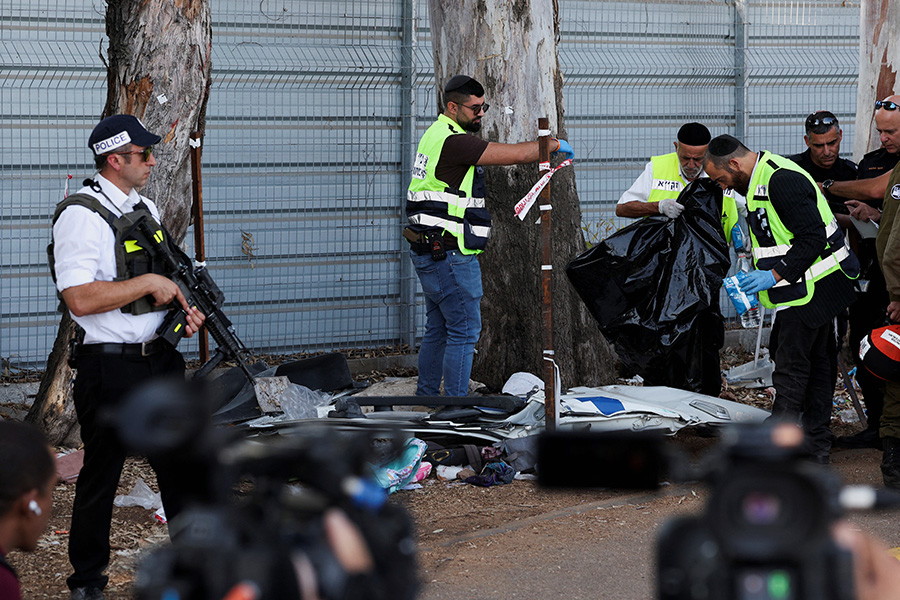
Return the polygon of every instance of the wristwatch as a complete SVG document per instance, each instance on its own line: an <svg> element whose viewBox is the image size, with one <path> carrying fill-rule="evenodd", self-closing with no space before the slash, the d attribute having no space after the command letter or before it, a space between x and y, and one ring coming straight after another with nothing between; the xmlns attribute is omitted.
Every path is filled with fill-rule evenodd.
<svg viewBox="0 0 900 600"><path fill-rule="evenodd" d="M822 190L827 190L836 182L832 179L828 179L822 182Z"/></svg>

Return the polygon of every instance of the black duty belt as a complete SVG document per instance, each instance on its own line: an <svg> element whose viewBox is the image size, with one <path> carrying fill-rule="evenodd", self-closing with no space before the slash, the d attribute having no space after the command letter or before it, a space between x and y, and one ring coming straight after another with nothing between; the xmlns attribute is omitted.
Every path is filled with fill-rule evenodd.
<svg viewBox="0 0 900 600"><path fill-rule="evenodd" d="M424 232L417 232L407 227L403 233L404 236L410 244L411 249L418 254L422 255L427 254L434 254L434 248L432 242L429 241L429 234ZM457 239L451 234L445 232L439 236L443 252L459 249Z"/></svg>
<svg viewBox="0 0 900 600"><path fill-rule="evenodd" d="M166 343L163 339L158 338L149 342L128 344L122 343L110 343L80 344L75 347L74 354L76 358L88 356L104 355L113 356L149 356L157 353L165 349Z"/></svg>

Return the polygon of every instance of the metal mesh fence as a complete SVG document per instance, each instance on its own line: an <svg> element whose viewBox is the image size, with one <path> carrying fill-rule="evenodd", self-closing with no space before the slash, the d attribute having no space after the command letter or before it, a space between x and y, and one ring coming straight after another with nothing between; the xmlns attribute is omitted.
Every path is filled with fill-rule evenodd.
<svg viewBox="0 0 900 600"><path fill-rule="evenodd" d="M216 0L213 4L213 78L203 155L206 250L212 273L227 296L226 309L246 345L269 354L414 344L423 327L421 300L399 231L409 164L419 137L436 112L427 7L425 0L261 1ZM577 155L577 181L587 237L603 236L626 223L614 217L614 205L652 155L669 152L679 125L688 121L704 121L714 134L735 133L752 148L790 154L804 150L802 120L813 110L829 109L841 118L844 135L841 156L850 157L855 112L859 25L859 0L694 0L645 2L560 0L560 62L565 78L566 126ZM93 172L86 140L106 100L104 3L100 0L6 0L0 18L0 357L13 365L41 367L55 338L58 314L44 254L52 211L70 174L76 187Z"/></svg>
<svg viewBox="0 0 900 600"><path fill-rule="evenodd" d="M651 156L672 152L678 128L686 122L704 122L714 136L724 133L735 135L753 150L768 150L786 156L804 151L804 118L818 110L829 110L839 117L843 130L842 157L852 158L859 51L859 1L749 0L688 0L645 2L623 1L560 1L561 21L560 63L565 74L566 125L578 158L577 183L583 213L585 237L592 243L631 222L615 216L615 203L641 172ZM736 323L737 315L723 291L720 304L724 314Z"/></svg>

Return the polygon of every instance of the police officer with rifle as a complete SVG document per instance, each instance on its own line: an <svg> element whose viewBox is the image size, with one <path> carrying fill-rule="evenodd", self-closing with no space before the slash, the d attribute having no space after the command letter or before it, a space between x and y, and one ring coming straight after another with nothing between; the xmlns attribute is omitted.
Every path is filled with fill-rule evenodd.
<svg viewBox="0 0 900 600"><path fill-rule="evenodd" d="M84 335L72 354L77 373L74 385L74 402L84 444L84 464L77 482L69 540L69 558L75 572L66 580L73 600L101 600L108 579L103 573L109 561L109 537L113 503L126 452L105 417L138 384L149 379L167 376L184 377L185 363L175 346L158 334L173 306L179 311L178 336L193 336L206 320L198 294L188 285L179 286L172 278L177 270L168 256L150 250L154 247L173 247L154 203L139 194L156 162L151 148L162 139L149 131L132 115L115 115L102 120L91 133L88 144L93 152L98 173L77 193L61 202L54 216L53 242L49 250L52 271L63 302ZM154 459L150 463L156 473L166 514L170 522L179 514L196 483L187 467L176 460ZM151 230L155 245L140 235ZM216 322L214 332L228 327ZM183 289L192 292L190 302Z"/></svg>

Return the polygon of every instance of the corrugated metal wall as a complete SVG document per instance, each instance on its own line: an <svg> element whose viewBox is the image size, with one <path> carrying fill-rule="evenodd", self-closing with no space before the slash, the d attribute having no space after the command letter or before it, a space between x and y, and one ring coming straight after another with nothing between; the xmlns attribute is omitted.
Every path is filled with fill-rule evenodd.
<svg viewBox="0 0 900 600"><path fill-rule="evenodd" d="M415 311L418 290L399 238L406 166L419 136L433 118L435 107L426 2L419 0L261 1L215 0L213 7L213 82L203 160L207 253L213 274L228 296L226 309L247 346L272 353L399 345L421 334L422 310ZM750 146L787 154L803 150L803 118L816 109L832 109L844 122L844 156L850 156L855 111L859 1L698 0L644 2L561 0L560 60L565 76L566 123L577 156L577 182L588 235L604 235L624 223L613 217L614 204L652 155L668 152L681 123L702 120L715 133L738 133ZM44 257L51 213L69 174L78 182L92 171L85 140L105 101L104 67L99 55L105 53L104 4L101 0L5 0L0 23L0 359L21 366L42 366L56 334L55 300Z"/></svg>

